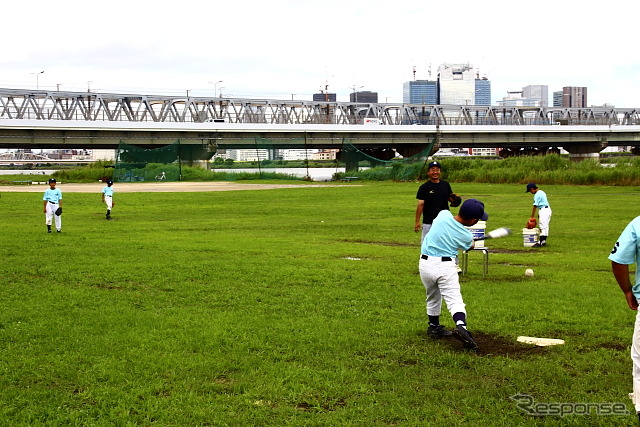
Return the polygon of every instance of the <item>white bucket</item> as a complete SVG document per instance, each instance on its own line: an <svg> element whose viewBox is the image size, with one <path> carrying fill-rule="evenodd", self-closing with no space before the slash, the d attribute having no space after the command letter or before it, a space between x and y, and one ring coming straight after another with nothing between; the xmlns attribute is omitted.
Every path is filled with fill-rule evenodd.
<svg viewBox="0 0 640 427"><path fill-rule="evenodd" d="M472 232L473 236L474 239L478 237L481 237L485 235L486 227L486 222L484 221L478 221L475 225L467 227L466 228L470 231ZM479 240L481 241L475 241L474 243L474 247L484 247L484 240Z"/></svg>
<svg viewBox="0 0 640 427"><path fill-rule="evenodd" d="M524 247L531 247L535 245L535 244L539 242L539 235L540 231L539 228L535 228L531 229L523 228L522 233L523 231L523 237Z"/></svg>

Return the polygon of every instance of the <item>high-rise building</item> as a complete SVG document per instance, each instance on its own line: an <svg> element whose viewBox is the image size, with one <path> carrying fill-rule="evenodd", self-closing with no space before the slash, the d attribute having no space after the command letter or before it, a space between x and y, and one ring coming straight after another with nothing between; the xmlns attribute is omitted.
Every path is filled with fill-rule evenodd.
<svg viewBox="0 0 640 427"><path fill-rule="evenodd" d="M469 63L465 64L453 64L443 63L438 70L438 81L439 97L438 104L469 105L475 105L476 77L474 69Z"/></svg>
<svg viewBox="0 0 640 427"><path fill-rule="evenodd" d="M438 90L436 81L426 80L415 80L406 82L403 85L403 103L408 104L438 104Z"/></svg>
<svg viewBox="0 0 640 427"><path fill-rule="evenodd" d="M323 102L321 101L332 102L336 102L337 98L335 93L321 92L319 93L313 94L313 101L318 101Z"/></svg>
<svg viewBox="0 0 640 427"><path fill-rule="evenodd" d="M567 87L563 87L563 94L562 107L567 108L587 108L587 87L575 87L569 86Z"/></svg>
<svg viewBox="0 0 640 427"><path fill-rule="evenodd" d="M522 94L523 98L533 100L538 100L541 107L548 107L548 85L530 85L522 88Z"/></svg>
<svg viewBox="0 0 640 427"><path fill-rule="evenodd" d="M350 102L367 103L378 103L378 93L369 91L359 91L350 94Z"/></svg>
<svg viewBox="0 0 640 427"><path fill-rule="evenodd" d="M563 97L563 92L561 91L554 91L553 94L553 107L562 107L563 105L563 101L562 103Z"/></svg>
<svg viewBox="0 0 640 427"><path fill-rule="evenodd" d="M523 96L523 91L509 91L506 96L500 101L498 101L498 105L508 107L540 107L542 102L538 99L533 99L527 98Z"/></svg>
<svg viewBox="0 0 640 427"><path fill-rule="evenodd" d="M474 105L489 106L491 105L491 82L485 77L481 78L476 78L475 83L475 101Z"/></svg>

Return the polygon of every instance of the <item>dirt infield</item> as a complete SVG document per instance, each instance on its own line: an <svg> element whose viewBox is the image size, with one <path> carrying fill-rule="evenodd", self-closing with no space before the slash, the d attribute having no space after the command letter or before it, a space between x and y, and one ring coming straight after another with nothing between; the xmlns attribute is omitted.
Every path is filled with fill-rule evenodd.
<svg viewBox="0 0 640 427"><path fill-rule="evenodd" d="M323 187L354 186L354 184L250 184L230 182L164 182L160 183L114 183L114 188L117 193L140 192L206 192L227 191L250 190L261 190L287 188L314 187ZM63 192L84 193L100 193L105 184L99 182L97 183L84 183L78 184L72 183L68 184L60 183L56 186ZM28 185L0 186L0 192L43 192L48 188L48 184L32 184Z"/></svg>

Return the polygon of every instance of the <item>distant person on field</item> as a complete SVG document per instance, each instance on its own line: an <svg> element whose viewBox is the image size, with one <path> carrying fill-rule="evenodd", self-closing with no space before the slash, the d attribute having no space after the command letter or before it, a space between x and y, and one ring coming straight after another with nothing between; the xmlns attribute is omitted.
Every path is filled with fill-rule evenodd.
<svg viewBox="0 0 640 427"><path fill-rule="evenodd" d="M620 288L624 294L628 307L632 310L638 311L638 299L640 299L640 215L630 222L622 232L614 246L608 258L611 260L612 272ZM634 404L636 411L640 419L640 312L637 312L635 322L631 350L631 357L633 365L632 375L633 379L633 392L630 396ZM629 265L636 264L634 282L634 284L631 283L629 272Z"/></svg>
<svg viewBox="0 0 640 427"><path fill-rule="evenodd" d="M539 247L546 246L549 233L549 225L552 213L552 211L545 192L538 188L535 183L529 183L526 187L526 192L534 195L533 207L532 208L531 218L535 218L536 210L538 210L538 222L540 230L540 241L532 246L534 247Z"/></svg>
<svg viewBox="0 0 640 427"><path fill-rule="evenodd" d="M476 350L478 346L467 329L467 315L460 288L459 278L455 262L459 250L470 250L474 244L472 232L466 228L474 225L480 220L487 221L488 215L484 210L484 204L477 199L467 199L461 206L457 215L453 216L449 210L442 210L434 220L431 229L423 241L421 248L421 257L419 263L419 271L422 282L426 290L426 307L429 323L427 334L433 338L439 338L453 336L461 341L465 348ZM453 333L445 329L440 323L440 317L443 299L456 325Z"/></svg>
<svg viewBox="0 0 640 427"><path fill-rule="evenodd" d="M50 188L45 191L43 196L44 206L43 211L45 214L45 220L47 227L47 232L51 233L51 228L54 217L55 219L55 226L58 233L61 233L61 215L56 215L56 211L61 208L62 194L61 190L56 187L57 182L55 178L48 179L48 181Z"/></svg>
<svg viewBox="0 0 640 427"><path fill-rule="evenodd" d="M106 218L107 220L111 220L111 211L115 203L113 200L114 189L112 188L113 182L110 178L106 182L107 185L102 189L102 203L105 203L107 207Z"/></svg>

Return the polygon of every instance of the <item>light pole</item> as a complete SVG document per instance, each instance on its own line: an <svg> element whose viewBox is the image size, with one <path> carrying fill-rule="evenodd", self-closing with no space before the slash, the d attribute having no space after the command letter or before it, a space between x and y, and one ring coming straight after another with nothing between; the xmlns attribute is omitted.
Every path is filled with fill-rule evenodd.
<svg viewBox="0 0 640 427"><path fill-rule="evenodd" d="M356 87L355 84L352 88L354 93L354 100L356 104L358 102L357 98L358 94L358 91L363 88L364 88L364 86Z"/></svg>
<svg viewBox="0 0 640 427"><path fill-rule="evenodd" d="M294 100L294 96L298 94L291 94L291 100L293 101Z"/></svg>
<svg viewBox="0 0 640 427"><path fill-rule="evenodd" d="M218 83L220 83L223 81L221 80L214 82L209 82L209 84L214 84L214 96L217 96L217 87Z"/></svg>
<svg viewBox="0 0 640 427"><path fill-rule="evenodd" d="M93 81L89 81L87 82L88 88L88 93L92 92L91 91L91 87L90 86L92 82Z"/></svg>
<svg viewBox="0 0 640 427"><path fill-rule="evenodd" d="M355 85L351 88L353 89L354 101L353 112L354 120L356 124L359 119L359 113L357 104L358 100L357 98L358 94L358 90L364 87L365 86L356 87Z"/></svg>
<svg viewBox="0 0 640 427"><path fill-rule="evenodd" d="M222 98L222 90L226 88L224 87L220 87L220 91L219 98Z"/></svg>
<svg viewBox="0 0 640 427"><path fill-rule="evenodd" d="M36 76L36 89L39 90L39 75L44 73L44 70L36 73L31 73L31 74Z"/></svg>

